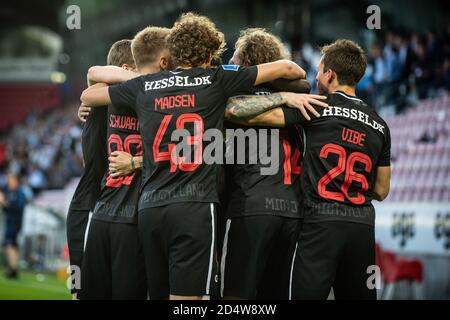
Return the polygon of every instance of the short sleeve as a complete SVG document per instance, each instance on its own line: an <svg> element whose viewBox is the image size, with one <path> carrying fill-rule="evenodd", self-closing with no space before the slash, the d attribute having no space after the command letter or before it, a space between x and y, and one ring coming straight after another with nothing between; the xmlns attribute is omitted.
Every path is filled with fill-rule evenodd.
<svg viewBox="0 0 450 320"><path fill-rule="evenodd" d="M109 86L109 93L112 104L118 107L122 106L127 107L134 109L136 108L136 99L138 94L141 87L141 76L116 85Z"/></svg>
<svg viewBox="0 0 450 320"><path fill-rule="evenodd" d="M386 131L385 129L386 136L385 134L385 139L378 162L378 166L390 166L391 158L391 142L390 131L388 127L387 126L385 127Z"/></svg>
<svg viewBox="0 0 450 320"><path fill-rule="evenodd" d="M229 97L240 95L248 94L252 94L256 79L257 75L257 66L246 67L242 67L233 65L223 65L218 68L218 72L217 75L224 91L226 96Z"/></svg>
<svg viewBox="0 0 450 320"><path fill-rule="evenodd" d="M304 117L302 113L297 109L288 107L283 105L282 109L284 114L285 122L285 127L290 127L297 124L304 125L308 122Z"/></svg>
<svg viewBox="0 0 450 320"><path fill-rule="evenodd" d="M300 110L296 108L291 108L283 105L282 109L284 113L285 121L285 126L287 127L295 125L308 126L310 125L317 119L316 116L312 114L309 110L310 109L306 109L306 111L309 116L311 120L306 119L303 114ZM322 113L323 109L320 107L313 105L313 106L318 113Z"/></svg>

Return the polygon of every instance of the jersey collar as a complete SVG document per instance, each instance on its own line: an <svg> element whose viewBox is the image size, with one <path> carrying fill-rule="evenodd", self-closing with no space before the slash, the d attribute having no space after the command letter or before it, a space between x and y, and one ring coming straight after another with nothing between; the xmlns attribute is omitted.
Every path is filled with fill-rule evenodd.
<svg viewBox="0 0 450 320"><path fill-rule="evenodd" d="M361 102L363 101L355 96L352 96L348 95L342 91L338 90L338 91L331 92L334 94L338 94L348 99Z"/></svg>

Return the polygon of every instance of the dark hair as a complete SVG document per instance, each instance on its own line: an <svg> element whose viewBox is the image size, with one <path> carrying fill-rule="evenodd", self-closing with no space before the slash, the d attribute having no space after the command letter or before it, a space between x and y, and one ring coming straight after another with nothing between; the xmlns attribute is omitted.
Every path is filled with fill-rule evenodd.
<svg viewBox="0 0 450 320"><path fill-rule="evenodd" d="M133 56L131 50L131 40L124 39L116 42L112 45L109 51L107 58L107 64L120 67L124 64L127 64L133 67L135 66Z"/></svg>
<svg viewBox="0 0 450 320"><path fill-rule="evenodd" d="M330 69L336 73L339 84L344 85L355 86L363 76L367 65L364 50L356 43L350 40L341 39L336 41L331 44L324 46L321 50L322 60L324 67L324 72Z"/></svg>

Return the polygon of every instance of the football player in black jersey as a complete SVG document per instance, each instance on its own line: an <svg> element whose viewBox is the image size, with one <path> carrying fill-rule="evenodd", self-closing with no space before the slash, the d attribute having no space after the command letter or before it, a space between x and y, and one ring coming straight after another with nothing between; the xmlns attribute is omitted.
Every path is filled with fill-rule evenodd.
<svg viewBox="0 0 450 320"><path fill-rule="evenodd" d="M279 150L271 150L269 138L268 143L268 153L278 152L279 162L276 173L271 175L261 175L260 169L264 166L259 159L255 165L248 161L251 152L255 152L250 141L246 141L244 152L247 158L245 164L225 165L228 204L226 210L226 227L223 244L221 264L221 296L225 298L254 299L287 299L289 284L291 264L297 238L301 210L299 208L300 192L300 177L303 153L302 128L298 126L273 130L261 126L273 135L278 135L279 143ZM232 63L237 65L248 66L271 62L282 59L290 59L290 54L279 39L263 29L252 28L242 31L236 43ZM229 119L237 124L227 124L228 128L248 129L249 122L256 122L265 117L263 114L251 120L239 119ZM266 83L254 88L254 95L267 95L274 91ZM305 80L300 82L299 92L308 93L311 87ZM235 103L250 103L249 99ZM255 129L256 137L259 137L259 129ZM313 113L318 116L317 112L312 108ZM283 106L281 112L288 108Z"/></svg>
<svg viewBox="0 0 450 320"><path fill-rule="evenodd" d="M366 62L363 50L356 44L348 40L340 40L322 49L322 57L318 68L317 81L320 94L328 94L327 101L330 107L321 111L321 117L313 119L308 123L304 116L295 110L287 109L282 115L280 108L269 110L257 124L302 124L306 134L306 146L301 181L301 189L304 194L302 206L304 213L304 224L297 243L293 266L290 293L291 299L326 299L332 287L336 299L377 299L374 284L369 281L370 273L375 263L375 238L374 233L375 211L371 203L373 199L381 201L388 195L390 183L390 132L384 120L369 106L356 96L356 85L365 72Z"/></svg>
<svg viewBox="0 0 450 320"><path fill-rule="evenodd" d="M108 160L106 139L107 131L107 106L90 111L79 116L83 116L82 147L84 170L71 201L66 222L66 228L70 262L71 268L77 268L71 271L71 276L75 277L81 269L84 251L85 235L87 229L89 218L89 214L94 210L95 204L101 192L101 181L104 174L108 167ZM122 67L120 66L128 67L127 62L120 59L121 43L119 42L113 45L108 53L107 64ZM72 278L72 285L71 292L76 300L80 288L76 288L77 280ZM80 107L81 111L86 108L83 104Z"/></svg>
<svg viewBox="0 0 450 320"><path fill-rule="evenodd" d="M115 83L128 79L132 80L109 87L105 84L88 88L83 93L81 99L86 105L95 106L107 103L134 109L140 120L144 154L144 178L139 205L139 220L138 224L146 258L150 299L199 299L212 294L218 283L215 241L216 235L216 220L215 205L218 201L217 188L218 165L203 163L203 153L211 144L204 135L207 130L222 129L225 112L231 113L234 117L255 115L280 105L288 99L285 95L275 94L268 98L272 103L267 109L255 108L240 108L235 106L225 109L228 97L251 93L254 86L279 78L296 79L306 76L304 70L291 61L284 60L251 67L223 66L214 69L210 68L211 59L222 52L224 45L224 36L208 18L189 13L181 16L174 26L167 40L170 57L175 69L141 77L116 69L104 82ZM188 159L186 154L180 155L176 146L177 139L171 137L175 129L185 129L189 132L188 145L192 146L194 159ZM299 102L294 99L290 106L298 107Z"/></svg>
<svg viewBox="0 0 450 320"><path fill-rule="evenodd" d="M121 108L111 103L108 107L108 142L111 164L110 169L104 176L102 192L96 204L93 214L87 240L85 258L82 271L82 299L147 299L147 287L144 261L138 237L137 224L137 206L141 181L141 172L136 170L140 167L142 156L142 142L140 134L140 124L134 110L130 108ZM127 51L122 52L124 58L135 60L137 72L145 73L155 73L166 67L168 62L165 41L170 29L163 28L148 27L137 34L132 43L127 40ZM114 165L118 157L124 157L129 159L131 165L135 170L119 172Z"/></svg>
<svg viewBox="0 0 450 320"><path fill-rule="evenodd" d="M304 199L305 223L298 241L293 270L292 287L292 299L326 299L333 286L335 299L376 299L375 282L370 281L375 265L375 210L371 203L373 199L381 201L387 197L389 191L391 170L390 165L390 152L391 142L389 129L385 121L369 106L363 101L356 97L356 85L365 73L366 63L364 51L355 43L349 40L339 40L322 48L322 56L318 69L317 80L319 93L328 94L328 102L330 108L323 110L320 118L314 119L305 126L306 134L306 148L301 187L305 195Z"/></svg>

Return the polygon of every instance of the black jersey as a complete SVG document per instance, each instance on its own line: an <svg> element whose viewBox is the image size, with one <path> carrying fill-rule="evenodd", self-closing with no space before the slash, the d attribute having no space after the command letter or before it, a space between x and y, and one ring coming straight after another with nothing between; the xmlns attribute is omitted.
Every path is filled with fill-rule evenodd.
<svg viewBox="0 0 450 320"><path fill-rule="evenodd" d="M101 190L101 181L104 173L108 166L106 137L107 131L107 107L92 108L92 109L83 127L81 140L84 166L84 170L74 194L70 206L70 210L81 210L92 211L94 207Z"/></svg>
<svg viewBox="0 0 450 320"><path fill-rule="evenodd" d="M144 178L139 205L139 209L162 206L172 203L193 201L200 202L218 202L217 188L218 164L204 164L203 154L206 147L212 142L203 140L206 130L215 129L222 130L226 103L229 97L241 94L250 94L254 85L257 73L257 67L241 68L234 66L222 66L215 69L194 68L190 69L180 69L142 76L109 88L110 100L117 106L133 106L141 123L144 155ZM170 137L176 129L186 129L189 135L188 143L191 148L191 156L179 154L176 145L180 139Z"/></svg>
<svg viewBox="0 0 450 320"><path fill-rule="evenodd" d="M339 90L328 95L327 102L330 107L320 111L322 117L314 119L309 123L305 123L306 143L306 149L301 184L304 196L305 221L341 220L374 225L375 213L372 203L372 192L376 179L377 166L390 166L390 134L389 129L385 121L363 101L355 97L349 96Z"/></svg>
<svg viewBox="0 0 450 320"><path fill-rule="evenodd" d="M300 174L302 169L303 147L303 129L297 125L279 129L262 127L251 128L230 123L226 123L227 128L235 130L242 129L247 132L251 131L255 133L257 140L245 139L245 150L237 150L237 146L234 142L234 164L226 164L225 169L226 187L230 197L226 212L227 218L254 215L274 215L292 218L300 218L299 202L301 194L300 189ZM269 166L261 160L259 155L261 134L266 135L277 135L278 145L277 150L271 150L271 136L267 137L267 155L276 155L278 162L272 175L262 175L261 168ZM260 95L273 93L270 89L262 86L255 87L254 94ZM237 152L245 152L245 164L237 164ZM252 164L249 157L256 156L257 162Z"/></svg>
<svg viewBox="0 0 450 320"><path fill-rule="evenodd" d="M113 222L126 223L137 223L137 207L142 174L140 170L123 177L113 178L107 169L102 181L102 190L94 209L93 215L93 219ZM142 142L140 132L140 125L136 114L133 110L124 108L118 108L111 104L108 108L108 154L117 151L127 152L133 156L142 156Z"/></svg>

